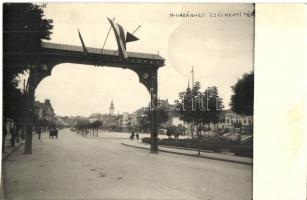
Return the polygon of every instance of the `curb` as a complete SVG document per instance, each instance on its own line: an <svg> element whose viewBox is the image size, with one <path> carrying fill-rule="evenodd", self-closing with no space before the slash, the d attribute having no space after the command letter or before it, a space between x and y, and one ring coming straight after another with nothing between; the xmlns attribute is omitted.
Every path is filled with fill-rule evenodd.
<svg viewBox="0 0 307 200"><path fill-rule="evenodd" d="M24 143L25 142L20 142L17 147L16 145L15 148L11 151L5 155L4 156L3 158L2 156L2 161L4 161L13 153L21 147Z"/></svg>
<svg viewBox="0 0 307 200"><path fill-rule="evenodd" d="M160 152L169 153L180 155L188 156L193 157L207 159L209 159L221 161L234 163L239 164L241 164L253 166L253 163L249 162L233 160L226 159L213 157L206 156L202 155L201 156L194 154L196 155L184 153L171 151L159 149ZM121 143L122 145L130 147L142 149L149 150L149 148L145 147L140 147L123 143Z"/></svg>
<svg viewBox="0 0 307 200"><path fill-rule="evenodd" d="M175 149L186 150L194 151L198 152L199 151L198 149L189 148L183 147L170 146L164 145L159 145L159 146L167 148ZM211 153L215 153L214 151L208 150L201 150L200 149L200 152ZM149 145L148 143L138 142L139 144L148 145Z"/></svg>

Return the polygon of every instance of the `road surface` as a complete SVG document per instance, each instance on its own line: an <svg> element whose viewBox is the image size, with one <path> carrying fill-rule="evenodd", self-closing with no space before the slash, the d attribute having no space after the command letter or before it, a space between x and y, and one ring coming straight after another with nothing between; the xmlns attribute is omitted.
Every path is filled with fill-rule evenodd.
<svg viewBox="0 0 307 200"><path fill-rule="evenodd" d="M146 150L122 146L121 142L127 140L122 137L111 137L111 133L101 133L98 138L92 136L84 137L72 132L68 129L60 130L58 139L48 139L47 134L43 135L41 141L33 140L33 155L23 155L23 146L14 153L3 163L4 179L4 191L5 199L53 199L107 199L116 200L120 199L127 200L163 199L174 200L186 199L191 200L250 200L252 196L252 166L232 163L165 153L151 154Z"/></svg>

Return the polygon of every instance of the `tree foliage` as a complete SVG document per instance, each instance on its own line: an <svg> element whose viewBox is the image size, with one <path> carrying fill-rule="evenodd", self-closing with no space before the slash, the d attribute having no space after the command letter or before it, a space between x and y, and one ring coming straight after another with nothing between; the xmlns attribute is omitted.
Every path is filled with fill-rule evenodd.
<svg viewBox="0 0 307 200"><path fill-rule="evenodd" d="M76 129L79 130L87 129L89 128L89 124L90 124L89 120L85 118L80 118L78 119L77 120L75 126Z"/></svg>
<svg viewBox="0 0 307 200"><path fill-rule="evenodd" d="M162 123L166 123L169 118L169 112L168 103L164 101L158 101L160 102L158 108L154 108L150 109L150 106L146 109L144 114L145 114L146 117L147 118L142 120L142 123L146 123L149 125L146 127L151 127L152 109L157 109L158 123L158 127L160 127Z"/></svg>
<svg viewBox="0 0 307 200"><path fill-rule="evenodd" d="M4 3L3 6L3 83L3 87L5 95L3 95L4 117L4 124L7 117L14 116L14 113L20 113L25 111L25 122L27 125L27 134L25 146L25 153L31 153L32 129L33 116L34 89L29 87L29 91L28 91L22 95L27 95L19 99L16 94L20 95L23 93L16 88L18 84L16 77L21 73L30 68L29 81L31 84L31 76L33 80L33 75L31 72L31 67L38 64L39 57L34 54L41 51L41 44L43 39L49 40L52 28L52 20L44 19L44 13L43 9L44 5L39 5L28 3ZM19 105L25 105L19 112L11 108L18 108ZM26 101L22 104L18 102L22 99L26 99ZM15 123L18 119L14 119Z"/></svg>
<svg viewBox="0 0 307 200"><path fill-rule="evenodd" d="M178 134L178 130L179 131L177 126L171 126L166 128L167 130L166 134L168 137L172 137L170 136L174 135Z"/></svg>
<svg viewBox="0 0 307 200"><path fill-rule="evenodd" d="M5 59L5 64L14 64L17 60L21 60L25 64L24 68L27 65L35 63L35 59L27 55L39 51L41 47L41 43L43 39L50 40L51 31L53 27L52 20L44 18L44 10L43 12L44 5L39 5L28 3L5 3L3 6L3 35L4 53L14 53L17 57L13 60L9 60Z"/></svg>
<svg viewBox="0 0 307 200"><path fill-rule="evenodd" d="M90 126L94 129L97 129L102 125L104 124L100 121L98 120L95 121L91 123L90 122Z"/></svg>
<svg viewBox="0 0 307 200"><path fill-rule="evenodd" d="M254 73L252 70L252 72L244 74L241 79L238 80L236 84L232 87L233 94L231 97L231 102L230 104L231 108L235 113L243 115L253 115L254 95Z"/></svg>
<svg viewBox="0 0 307 200"><path fill-rule="evenodd" d="M42 39L50 40L50 36L52 27L52 20L48 19L44 19L43 5L36 5L29 3L3 3L3 48L4 52L3 79L3 105L4 111L3 113L5 118L13 118L15 121L24 114L25 97L21 90L17 88L18 84L17 76L25 71L31 65L35 64L35 60L29 55L33 52L40 50ZM13 54L15 56L5 56ZM21 66L20 63L24 63Z"/></svg>
<svg viewBox="0 0 307 200"><path fill-rule="evenodd" d="M204 124L212 122L214 123L219 121L220 119L222 109L224 108L222 98L219 97L218 88L215 86L209 87L203 92L200 91L201 85L197 81L192 89L188 87L185 91L179 93L179 99L175 101L180 114L180 118L184 121L188 123L192 123L197 125Z"/></svg>

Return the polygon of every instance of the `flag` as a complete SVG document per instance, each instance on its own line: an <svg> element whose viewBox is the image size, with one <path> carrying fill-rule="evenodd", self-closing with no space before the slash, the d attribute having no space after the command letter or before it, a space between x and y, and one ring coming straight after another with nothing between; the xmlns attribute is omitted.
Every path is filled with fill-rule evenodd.
<svg viewBox="0 0 307 200"><path fill-rule="evenodd" d="M79 36L82 46L84 53L87 54L88 52L82 37L80 32L78 28L78 32Z"/></svg>
<svg viewBox="0 0 307 200"><path fill-rule="evenodd" d="M118 47L119 55L125 58L126 60L128 57L125 46L126 46L125 44L125 40L123 40L124 36L123 30L122 26L121 26L113 21L109 18L107 18L110 23L115 35L116 40Z"/></svg>
<svg viewBox="0 0 307 200"><path fill-rule="evenodd" d="M128 32L127 31L126 38L126 43L129 42L131 42L139 40L140 39L136 37L132 34Z"/></svg>
<svg viewBox="0 0 307 200"><path fill-rule="evenodd" d="M124 47L126 50L126 40L123 28L120 24L117 24L119 28L120 38L123 42Z"/></svg>

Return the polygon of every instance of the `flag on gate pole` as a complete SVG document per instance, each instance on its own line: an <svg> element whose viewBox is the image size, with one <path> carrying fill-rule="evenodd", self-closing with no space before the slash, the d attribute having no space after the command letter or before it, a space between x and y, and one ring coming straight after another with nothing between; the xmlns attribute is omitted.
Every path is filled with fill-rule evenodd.
<svg viewBox="0 0 307 200"><path fill-rule="evenodd" d="M126 38L126 43L136 41L140 39L138 38L132 34L128 32L127 31Z"/></svg>
<svg viewBox="0 0 307 200"><path fill-rule="evenodd" d="M109 18L107 18L110 23L115 35L116 41L117 42L119 55L125 59L129 58L128 57L128 55L126 51L125 39L124 32L122 26L115 22Z"/></svg>
<svg viewBox="0 0 307 200"><path fill-rule="evenodd" d="M82 37L80 32L78 28L78 32L79 36L82 46L84 53L87 54L88 52Z"/></svg>

